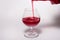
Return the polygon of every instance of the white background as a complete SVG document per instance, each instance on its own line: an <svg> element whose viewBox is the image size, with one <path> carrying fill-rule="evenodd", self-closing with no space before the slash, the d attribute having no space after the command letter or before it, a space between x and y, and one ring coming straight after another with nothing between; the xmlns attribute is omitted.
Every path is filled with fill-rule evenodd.
<svg viewBox="0 0 60 40"><path fill-rule="evenodd" d="M38 38L33 39L25 38L24 35L23 31L24 33L24 31L27 27L22 23L21 19L24 12L24 9L28 7L30 8L31 6L31 0L0 0L0 40L60 40L60 29L59 29L54 26L55 27L51 26L46 26L48 27L44 26L43 25L42 31L42 32ZM54 24L54 20L52 19L56 16L54 15L60 15L59 12L60 8L60 4L54 5L50 5L52 4L48 1L46 2L34 2L34 7L37 8L39 13L41 17L41 21L40 25L42 25Z"/></svg>

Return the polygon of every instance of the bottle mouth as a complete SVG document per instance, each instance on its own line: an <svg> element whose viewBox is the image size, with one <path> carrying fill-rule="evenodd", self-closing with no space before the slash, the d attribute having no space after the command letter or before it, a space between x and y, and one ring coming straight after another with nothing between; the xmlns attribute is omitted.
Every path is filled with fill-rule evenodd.
<svg viewBox="0 0 60 40"><path fill-rule="evenodd" d="M51 1L49 0L31 0L34 1Z"/></svg>
<svg viewBox="0 0 60 40"><path fill-rule="evenodd" d="M53 4L60 4L60 0L31 0L34 1L50 1L52 5Z"/></svg>

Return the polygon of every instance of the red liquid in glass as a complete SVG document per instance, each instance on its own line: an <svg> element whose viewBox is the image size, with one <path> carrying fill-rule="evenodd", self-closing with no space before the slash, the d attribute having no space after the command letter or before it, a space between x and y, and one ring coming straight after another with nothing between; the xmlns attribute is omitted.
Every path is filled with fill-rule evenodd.
<svg viewBox="0 0 60 40"><path fill-rule="evenodd" d="M31 0L34 1L49 1L53 4L60 4L60 0Z"/></svg>
<svg viewBox="0 0 60 40"><path fill-rule="evenodd" d="M30 27L34 27L35 26L40 22L40 18L36 17L25 17L27 18L23 18L22 20L24 24Z"/></svg>

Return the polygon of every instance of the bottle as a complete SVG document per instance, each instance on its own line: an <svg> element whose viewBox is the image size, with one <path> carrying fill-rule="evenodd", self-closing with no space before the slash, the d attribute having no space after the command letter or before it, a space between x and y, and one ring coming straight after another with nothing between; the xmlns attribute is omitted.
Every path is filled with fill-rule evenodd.
<svg viewBox="0 0 60 40"><path fill-rule="evenodd" d="M31 0L34 1L49 1L53 4L60 4L60 0Z"/></svg>

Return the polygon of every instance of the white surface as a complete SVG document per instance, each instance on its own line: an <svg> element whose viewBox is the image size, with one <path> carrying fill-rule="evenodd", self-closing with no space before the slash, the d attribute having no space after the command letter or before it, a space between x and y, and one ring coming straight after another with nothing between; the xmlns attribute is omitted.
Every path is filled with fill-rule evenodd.
<svg viewBox="0 0 60 40"><path fill-rule="evenodd" d="M29 0L0 0L0 40L60 40L60 29L59 29L52 27L42 28L42 32L39 37L35 39L31 39L25 38L23 34L25 34L23 32L27 27L23 24L21 20L24 10L24 8L31 7L31 1ZM60 4L56 5L51 5L50 2L43 2L45 3L41 2L43 3L38 2L34 2L34 6L37 8L39 13L41 17L41 24L52 24L54 20L53 19L54 15L60 14L58 13L60 9L58 8L60 8ZM42 4L43 4L43 5L42 6Z"/></svg>

